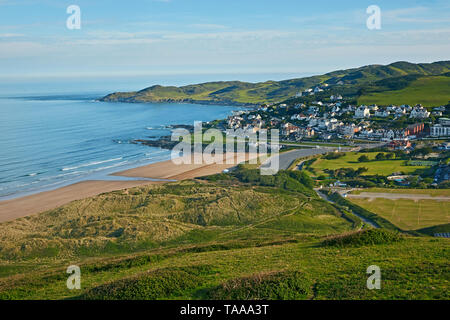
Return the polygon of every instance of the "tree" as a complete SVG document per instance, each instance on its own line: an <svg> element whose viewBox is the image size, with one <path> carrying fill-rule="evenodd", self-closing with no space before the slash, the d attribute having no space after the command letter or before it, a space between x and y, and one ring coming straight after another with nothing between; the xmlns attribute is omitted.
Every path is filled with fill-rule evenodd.
<svg viewBox="0 0 450 320"><path fill-rule="evenodd" d="M367 155L363 155L359 157L358 160L360 162L368 162L370 161Z"/></svg>
<svg viewBox="0 0 450 320"><path fill-rule="evenodd" d="M359 168L358 168L356 172L357 176L358 176L366 172L368 172L369 169L365 167L361 167Z"/></svg>
<svg viewBox="0 0 450 320"><path fill-rule="evenodd" d="M375 158L379 161L387 159L386 158L386 157L384 153L378 153Z"/></svg>
<svg viewBox="0 0 450 320"><path fill-rule="evenodd" d="M394 154L393 153L389 153L385 155L386 159L388 159L389 160L394 158Z"/></svg>

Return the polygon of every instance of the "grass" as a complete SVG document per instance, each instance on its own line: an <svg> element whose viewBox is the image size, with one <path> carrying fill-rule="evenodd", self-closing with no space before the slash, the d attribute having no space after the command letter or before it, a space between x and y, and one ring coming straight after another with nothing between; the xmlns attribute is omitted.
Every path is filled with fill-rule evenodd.
<svg viewBox="0 0 450 320"><path fill-rule="evenodd" d="M302 299L449 299L448 239L414 238L410 237L398 242L373 245L365 244L359 247L323 247L318 240L304 240L299 243L288 243L265 246L174 255L166 259L123 270L108 270L101 272L84 272L82 266L82 291L70 291L64 286L67 276L63 267L56 268L48 265L45 270L37 270L17 276L0 279L0 298L42 299L80 298L86 295L94 299L106 297L113 299L122 297L133 298L188 299L241 297L245 296L271 298L285 297ZM378 265L382 271L382 290L369 291L366 287L366 268L371 265ZM283 282L279 289L274 287L270 289L269 285L273 279ZM281 273L280 278L268 278L260 275ZM195 273L191 270L202 270ZM299 272L300 278L294 275Z"/></svg>
<svg viewBox="0 0 450 320"><path fill-rule="evenodd" d="M369 170L362 175L377 175L387 176L397 172L402 172L406 174L412 173L418 169L424 169L424 166L408 166L404 160L391 160L373 161L377 154L376 152L368 153L349 152L342 157L337 159L327 160L322 157L315 161L311 167L315 172L317 176L326 175L324 171L326 169L336 170L342 168L351 168L356 170L361 167L365 167ZM365 154L372 161L366 162L359 162L358 158Z"/></svg>
<svg viewBox="0 0 450 320"><path fill-rule="evenodd" d="M448 89L450 86L450 77L442 76L435 76L431 77L423 77L414 81L408 86L400 90L396 90L372 93L358 97L358 104L363 104L370 105L368 104L388 105L392 104L397 105L407 104L411 105L415 105L419 103L425 106L435 106L446 105L450 100L450 92Z"/></svg>
<svg viewBox="0 0 450 320"><path fill-rule="evenodd" d="M311 296L312 292L311 288L313 283L305 274L297 271L276 272L256 274L246 277L229 280L223 283L217 287L210 290L209 295L213 300L296 300L305 299Z"/></svg>
<svg viewBox="0 0 450 320"><path fill-rule="evenodd" d="M231 179L218 179L214 182L189 181L142 187L108 193L72 203L57 209L11 222L0 224L0 299L257 299L449 299L448 286L448 239L442 239L405 237L402 241L395 242L383 233L367 231L353 241L358 245L324 246L324 240L357 230L352 222L343 218L338 206L333 206L317 197L309 194L308 180L300 173L283 172L272 181L265 181L255 176L253 171L241 167ZM381 267L383 290L368 291L366 287L367 267L375 264ZM79 265L81 270L81 290L68 290L66 286L67 275L66 270L69 265ZM249 182L256 179L259 185Z"/></svg>
<svg viewBox="0 0 450 320"><path fill-rule="evenodd" d="M336 192L329 195L329 199L333 201L338 205L354 213L367 219L372 222L375 226L395 231L401 230L397 226L393 224L388 220L361 206L342 197L339 193Z"/></svg>
<svg viewBox="0 0 450 320"><path fill-rule="evenodd" d="M412 200L400 199L394 200L378 198L369 200L370 199L349 198L350 201L386 219L403 230L416 230L420 229L448 223L450 222L450 211L449 202L430 200Z"/></svg>
<svg viewBox="0 0 450 320"><path fill-rule="evenodd" d="M215 184L195 182L191 181L144 187L104 194L96 197L73 202L58 209L6 223L0 224L0 259L11 260L81 256L113 255L118 253L140 251L176 241L197 241L202 239L206 241L229 229L248 226L275 218L287 213L299 213L297 218L311 224L320 223L322 218L318 217L314 206L328 210L328 214L335 214L334 209L320 199L313 199L292 190L285 193L277 188L242 186L232 188ZM297 182L294 187L306 188Z"/></svg>
<svg viewBox="0 0 450 320"><path fill-rule="evenodd" d="M433 196L446 196L450 197L450 189L413 189L401 188L397 189L375 188L367 188L369 189L358 190L352 191L352 194L361 194L362 192L375 193L389 193L410 194L428 195Z"/></svg>
<svg viewBox="0 0 450 320"><path fill-rule="evenodd" d="M382 229L367 229L351 233L334 236L327 238L323 243L324 246L349 247L359 247L369 245L374 245L394 243L402 240L404 238L397 232L393 232L388 230Z"/></svg>

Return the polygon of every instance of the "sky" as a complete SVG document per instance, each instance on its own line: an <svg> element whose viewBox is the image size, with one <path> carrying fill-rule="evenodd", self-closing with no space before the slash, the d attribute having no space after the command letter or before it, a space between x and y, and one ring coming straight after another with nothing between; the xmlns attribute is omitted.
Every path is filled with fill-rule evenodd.
<svg viewBox="0 0 450 320"><path fill-rule="evenodd" d="M137 0L118 1L98 0L0 0L0 78L131 76L191 74L257 74L282 73L315 74L371 64L387 64L397 61L430 62L450 59L450 1L446 0L372 0L342 1L322 0L307 1L299 0ZM366 22L370 15L365 10L371 5L377 5L381 10L381 30L368 30ZM78 5L81 10L81 29L67 29L66 22L70 15L66 11L70 5Z"/></svg>

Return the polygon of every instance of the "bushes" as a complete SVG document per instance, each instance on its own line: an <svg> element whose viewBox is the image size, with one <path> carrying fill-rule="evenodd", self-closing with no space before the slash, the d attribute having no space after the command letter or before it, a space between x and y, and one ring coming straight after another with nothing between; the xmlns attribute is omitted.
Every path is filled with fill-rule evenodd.
<svg viewBox="0 0 450 320"><path fill-rule="evenodd" d="M328 238L321 243L325 246L350 247L356 247L373 245L384 244L388 244L392 243L397 242L403 239L403 236L398 233L383 229L368 229L352 233L340 235Z"/></svg>
<svg viewBox="0 0 450 320"><path fill-rule="evenodd" d="M367 157L369 156L363 155L359 157L358 160L360 162L368 162L371 160Z"/></svg>
<svg viewBox="0 0 450 320"><path fill-rule="evenodd" d="M327 154L323 156L323 158L329 160L333 160L338 159L345 156L345 153L341 152L334 152L332 153L327 153Z"/></svg>
<svg viewBox="0 0 450 320"><path fill-rule="evenodd" d="M105 284L90 290L80 298L88 300L151 300L175 297L182 294L187 290L193 290L202 284L205 275L212 273L210 266L196 266L198 267L174 268L157 270L141 275L132 278L124 279Z"/></svg>
<svg viewBox="0 0 450 320"><path fill-rule="evenodd" d="M316 197L316 195L312 188L313 188L314 184L313 180L305 173L301 171L288 171L284 170L280 171L274 176L264 176L260 174L260 170L256 169L247 169L239 165L238 169L231 174L240 181L246 183L263 186L276 187L290 191L302 193L311 197Z"/></svg>
<svg viewBox="0 0 450 320"><path fill-rule="evenodd" d="M367 188L376 187L377 185L377 184L371 181L369 181L361 179L354 179L350 180L346 180L345 183L351 187L362 187Z"/></svg>
<svg viewBox="0 0 450 320"><path fill-rule="evenodd" d="M333 177L338 179L347 178L354 178L360 176L364 173L366 173L369 169L365 167L360 167L356 170L352 168L340 168L335 170L325 169L324 170L325 172L329 174Z"/></svg>
<svg viewBox="0 0 450 320"><path fill-rule="evenodd" d="M209 293L209 298L217 300L285 300L306 299L310 295L312 283L304 274L297 271L284 271L262 274L258 274L243 278L233 279L228 281L213 289Z"/></svg>

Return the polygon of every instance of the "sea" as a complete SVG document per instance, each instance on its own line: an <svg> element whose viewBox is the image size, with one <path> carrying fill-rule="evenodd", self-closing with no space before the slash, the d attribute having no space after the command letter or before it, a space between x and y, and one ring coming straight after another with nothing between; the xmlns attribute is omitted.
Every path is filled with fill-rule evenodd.
<svg viewBox="0 0 450 320"><path fill-rule="evenodd" d="M152 163L170 159L170 151L132 143L137 139L153 138L164 135L170 135L170 125L182 124L193 125L195 121L208 121L225 118L240 107L175 103L115 103L99 102L98 99L111 92L137 90L156 84L169 85L181 85L218 80L233 80L252 81L279 80L302 75L259 75L188 75L124 77L84 78L49 78L0 79L0 201L57 188L85 180L108 180L129 179L109 176L111 173Z"/></svg>

